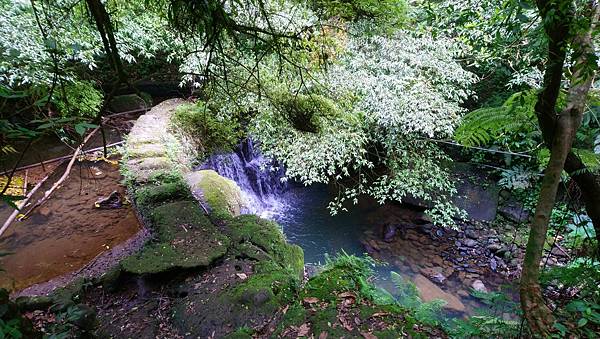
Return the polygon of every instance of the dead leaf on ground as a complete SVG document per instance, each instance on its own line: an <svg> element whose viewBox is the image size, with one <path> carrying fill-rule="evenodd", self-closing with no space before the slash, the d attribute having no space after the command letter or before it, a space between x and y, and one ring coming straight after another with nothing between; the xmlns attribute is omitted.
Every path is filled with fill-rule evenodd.
<svg viewBox="0 0 600 339"><path fill-rule="evenodd" d="M338 319L339 321L346 330L350 332L351 330L352 332L353 328L351 324L343 317L339 316Z"/></svg>
<svg viewBox="0 0 600 339"><path fill-rule="evenodd" d="M328 335L327 333L323 331L324 332L321 332L318 338L321 339L327 339Z"/></svg>
<svg viewBox="0 0 600 339"><path fill-rule="evenodd" d="M373 314L369 317L381 317L389 315L389 313L385 312L378 312Z"/></svg>
<svg viewBox="0 0 600 339"><path fill-rule="evenodd" d="M362 334L363 338L368 339L379 339L376 336L371 333L367 332L361 332L361 336Z"/></svg>
<svg viewBox="0 0 600 339"><path fill-rule="evenodd" d="M307 336L310 331L310 327L307 323L303 323L298 329L297 335L298 337Z"/></svg>
<svg viewBox="0 0 600 339"><path fill-rule="evenodd" d="M304 302L308 304L312 304L316 303L320 301L318 298L314 297L307 297L303 299Z"/></svg>

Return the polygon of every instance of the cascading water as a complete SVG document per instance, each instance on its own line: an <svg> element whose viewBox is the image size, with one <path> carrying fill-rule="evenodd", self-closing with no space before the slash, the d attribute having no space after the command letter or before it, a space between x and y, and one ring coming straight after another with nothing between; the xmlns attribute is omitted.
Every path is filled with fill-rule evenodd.
<svg viewBox="0 0 600 339"><path fill-rule="evenodd" d="M256 149L253 141L249 138L241 143L234 153L218 154L211 156L199 169L212 169L221 175L236 182L240 188L247 205L247 210L242 212L256 214L264 218L273 218L285 209L285 204L281 196L287 186L283 179L285 173L284 169L275 162L266 158Z"/></svg>

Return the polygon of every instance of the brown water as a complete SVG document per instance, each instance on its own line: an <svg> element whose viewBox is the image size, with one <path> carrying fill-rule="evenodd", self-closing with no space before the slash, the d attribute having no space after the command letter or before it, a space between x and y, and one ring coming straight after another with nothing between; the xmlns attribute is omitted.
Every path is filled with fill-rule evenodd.
<svg viewBox="0 0 600 339"><path fill-rule="evenodd" d="M0 273L0 286L13 290L18 290L80 269L101 253L130 238L141 228L132 207L127 204L117 209L96 209L93 204L101 198L107 196L113 191L118 191L125 197L125 190L121 183L121 177L117 165L102 161L82 161L75 164L69 177L47 202L40 207L25 220L15 221L0 239L0 252L12 252L9 256L0 257L0 267L5 271ZM37 201L64 172L65 165L61 165L30 201ZM4 222L13 210L6 206L0 206L0 221Z"/></svg>

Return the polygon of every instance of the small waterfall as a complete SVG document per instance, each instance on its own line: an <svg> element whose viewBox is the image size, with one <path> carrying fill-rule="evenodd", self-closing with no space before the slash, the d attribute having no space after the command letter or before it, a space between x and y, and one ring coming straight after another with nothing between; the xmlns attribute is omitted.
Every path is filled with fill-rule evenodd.
<svg viewBox="0 0 600 339"><path fill-rule="evenodd" d="M236 182L242 191L242 195L246 201L248 210L244 213L253 213L265 218L271 218L283 209L285 205L279 198L287 187L286 183L282 181L285 173L284 169L274 161L266 158L257 150L252 140L248 138L239 145L234 153L218 154L212 155L204 164L200 166L200 169L212 169L221 175Z"/></svg>

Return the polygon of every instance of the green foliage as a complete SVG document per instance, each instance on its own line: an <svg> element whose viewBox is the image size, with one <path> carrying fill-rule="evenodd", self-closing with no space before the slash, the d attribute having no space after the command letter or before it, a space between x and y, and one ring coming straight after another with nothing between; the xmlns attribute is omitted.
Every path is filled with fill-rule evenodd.
<svg viewBox="0 0 600 339"><path fill-rule="evenodd" d="M475 146L488 145L492 142L500 142L504 141L504 145L509 149L518 151L523 149L519 145L515 144L523 133L530 136L537 130L537 123L535 120L534 107L537 100L536 91L517 92L504 102L502 106L477 109L464 116L459 127L455 131L454 137L460 143L467 146ZM506 136L515 138L513 143L511 139L503 140Z"/></svg>
<svg viewBox="0 0 600 339"><path fill-rule="evenodd" d="M407 22L408 8L408 4L403 0L384 0L380 1L376 0L335 0L331 1L325 0L311 0L309 2L316 13L325 18L334 17L339 17L346 20L355 21L365 19L377 20L378 24L391 27L398 28Z"/></svg>
<svg viewBox="0 0 600 339"><path fill-rule="evenodd" d="M469 338L473 337L492 338L508 338L517 337L520 332L520 322L516 320L505 319L503 314L509 314L514 315L519 313L518 308L518 304L508 298L506 294L499 292L483 292L472 290L472 295L488 306L485 310L480 310L480 314L471 316L465 319L453 319L444 325L453 338Z"/></svg>
<svg viewBox="0 0 600 339"><path fill-rule="evenodd" d="M524 190L529 188L533 185L534 181L537 177L533 172L521 165L516 165L509 169L501 171L501 177L498 182L501 187L511 190Z"/></svg>
<svg viewBox="0 0 600 339"><path fill-rule="evenodd" d="M272 104L278 109L283 117L296 129L300 131L315 133L321 131L322 125L321 119L335 118L339 116L339 109L332 100L321 95L317 94L294 94L287 92L281 92L274 95L271 99Z"/></svg>
<svg viewBox="0 0 600 339"><path fill-rule="evenodd" d="M56 101L56 106L61 116L78 116L92 118L97 115L103 101L103 95L100 91L96 89L93 83L88 81L79 81L67 84L57 92L59 92Z"/></svg>
<svg viewBox="0 0 600 339"><path fill-rule="evenodd" d="M23 337L22 333L20 332L19 327L20 319L11 319L7 321L0 319L0 339L19 339Z"/></svg>
<svg viewBox="0 0 600 339"><path fill-rule="evenodd" d="M589 248L593 248L595 243L597 247L596 240L596 232L593 224L591 219L585 214L575 214L570 222L566 224L567 231L565 235L565 240L568 247L575 248L580 248L585 245Z"/></svg>
<svg viewBox="0 0 600 339"><path fill-rule="evenodd" d="M173 123L185 133L190 136L192 140L198 144L205 155L209 155L216 152L224 152L231 151L238 143L240 136L240 125L233 117L221 117L214 111L203 101L198 101L197 103L178 107L172 118Z"/></svg>
<svg viewBox="0 0 600 339"><path fill-rule="evenodd" d="M600 281L600 262L590 258L578 258L568 265L563 267L554 267L547 271L543 272L541 279L542 283L557 286L563 291L574 291L575 295L565 300L560 300L561 305L556 308L557 321L555 325L556 330L561 334L556 337L566 337L570 336L581 337L595 337L600 329L600 291L598 288L598 281Z"/></svg>
<svg viewBox="0 0 600 339"><path fill-rule="evenodd" d="M586 171L596 172L600 170L600 154L594 153L593 151L574 147L571 151L578 156L586 167ZM537 157L538 163L540 168L545 168L550 158L550 151L547 149L542 149L537 153Z"/></svg>
<svg viewBox="0 0 600 339"><path fill-rule="evenodd" d="M412 311L417 321L430 325L439 325L443 318L442 313L442 308L447 303L443 300L435 300L428 302L423 302L419 296L419 292L415 284L395 272L391 272L391 278L397 290L395 297L398 303Z"/></svg>

